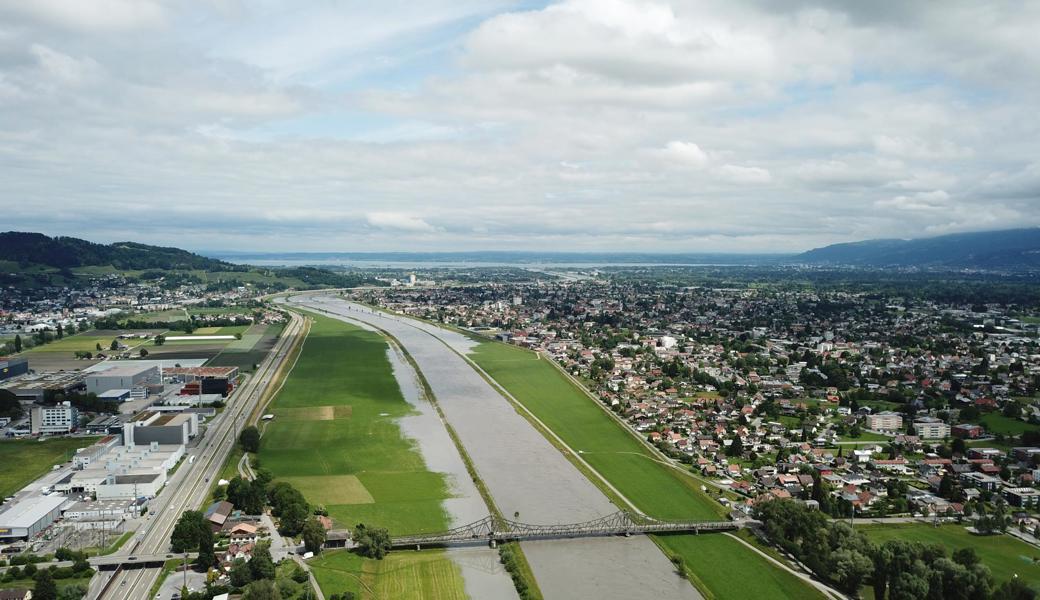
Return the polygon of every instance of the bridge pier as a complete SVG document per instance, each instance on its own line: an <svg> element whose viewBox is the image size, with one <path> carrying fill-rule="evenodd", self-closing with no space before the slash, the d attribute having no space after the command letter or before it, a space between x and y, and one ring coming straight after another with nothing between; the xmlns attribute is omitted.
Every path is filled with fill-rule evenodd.
<svg viewBox="0 0 1040 600"><path fill-rule="evenodd" d="M490 548L492 549L496 549L497 547L497 542L496 540L492 538L489 543Z"/></svg>

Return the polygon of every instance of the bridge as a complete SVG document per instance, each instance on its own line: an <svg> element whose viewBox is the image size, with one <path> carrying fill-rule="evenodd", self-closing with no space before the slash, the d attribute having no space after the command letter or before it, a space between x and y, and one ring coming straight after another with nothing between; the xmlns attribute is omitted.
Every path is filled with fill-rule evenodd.
<svg viewBox="0 0 1040 600"><path fill-rule="evenodd" d="M397 536L392 538L392 548L456 545L514 541L554 539L676 532L695 533L730 530L756 525L755 521L661 521L634 515L624 510L597 519L580 523L545 525L534 525L491 515L479 521L441 532Z"/></svg>

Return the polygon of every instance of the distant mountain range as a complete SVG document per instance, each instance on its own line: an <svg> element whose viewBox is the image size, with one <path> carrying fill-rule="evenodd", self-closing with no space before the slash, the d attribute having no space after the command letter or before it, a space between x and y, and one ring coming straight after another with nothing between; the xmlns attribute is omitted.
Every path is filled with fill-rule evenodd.
<svg viewBox="0 0 1040 600"><path fill-rule="evenodd" d="M1040 227L1008 230L950 234L941 236L908 240L896 239L880 239L837 244L811 250L789 260L796 263L826 265L844 265L868 267L915 267L997 269L1040 269Z"/></svg>
<svg viewBox="0 0 1040 600"><path fill-rule="evenodd" d="M776 263L791 255L766 254L704 253L579 252L489 251L429 252L252 252L212 251L208 255L230 261L251 264L353 264L376 263L430 263L429 267L436 267L438 262L459 265L513 265L522 267L536 265L580 265L597 266L620 265L755 265Z"/></svg>
<svg viewBox="0 0 1040 600"><path fill-rule="evenodd" d="M0 261L16 262L20 265L41 265L61 269L96 266L109 266L122 270L147 270L152 269L181 270L230 271L242 269L241 267L176 248L154 246L132 242L120 242L104 245L70 237L51 237L38 233L14 232L2 232L0 236Z"/></svg>

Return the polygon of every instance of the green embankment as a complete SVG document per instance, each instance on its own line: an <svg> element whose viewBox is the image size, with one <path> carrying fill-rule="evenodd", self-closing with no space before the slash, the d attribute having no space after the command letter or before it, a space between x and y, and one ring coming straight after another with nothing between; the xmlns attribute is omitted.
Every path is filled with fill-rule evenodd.
<svg viewBox="0 0 1040 600"><path fill-rule="evenodd" d="M718 520L723 513L720 506L700 490L701 482L658 462L659 458L598 407L585 393L578 389L547 361L528 351L503 344L484 342L470 356L476 363L526 407L642 511L651 516L662 519L685 519Z"/></svg>
<svg viewBox="0 0 1040 600"><path fill-rule="evenodd" d="M450 519L442 503L453 495L446 475L428 472L415 442L404 437L396 420L415 411L402 396L387 356L387 343L380 335L323 316L313 316L314 322L296 364L268 411L276 416L264 431L259 458L261 466L300 489L311 503L325 505L338 527L352 528L357 522L389 529L392 535L448 529ZM310 562L316 578L326 595L350 591L362 598L466 598L460 570L442 551L393 553L381 561L368 560L344 551L332 551Z"/></svg>
<svg viewBox="0 0 1040 600"><path fill-rule="evenodd" d="M701 490L698 481L665 464L596 404L593 399L576 387L549 362L526 350L493 342L482 342L469 357L557 435L644 513L659 519L686 519L717 520L721 518L722 507ZM656 539L668 555L682 557L691 580L707 598L823 598L818 591L731 538L718 534L661 536Z"/></svg>
<svg viewBox="0 0 1040 600"><path fill-rule="evenodd" d="M54 465L70 460L76 449L89 446L101 438L95 437L79 437L75 438L51 438L41 441L34 439L8 440L0 441L0 498L8 496L19 490L49 471Z"/></svg>
<svg viewBox="0 0 1040 600"><path fill-rule="evenodd" d="M936 527L930 524L916 523L902 524L868 525L858 526L870 539L879 542L896 539L942 545L950 554L958 549L968 547L974 548L983 563L989 567L995 579L999 583L1017 576L1034 588L1040 589L1040 550L1008 535L995 535L985 536L975 535L966 530L963 525L951 524Z"/></svg>

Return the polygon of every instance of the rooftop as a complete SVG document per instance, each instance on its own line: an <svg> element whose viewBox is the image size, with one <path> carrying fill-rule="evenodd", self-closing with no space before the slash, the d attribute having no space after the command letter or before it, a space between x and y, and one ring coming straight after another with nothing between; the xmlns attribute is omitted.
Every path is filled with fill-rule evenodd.
<svg viewBox="0 0 1040 600"><path fill-rule="evenodd" d="M67 499L63 496L38 496L26 498L19 501L8 510L0 514L0 528L25 528L30 527L50 512L64 504Z"/></svg>

